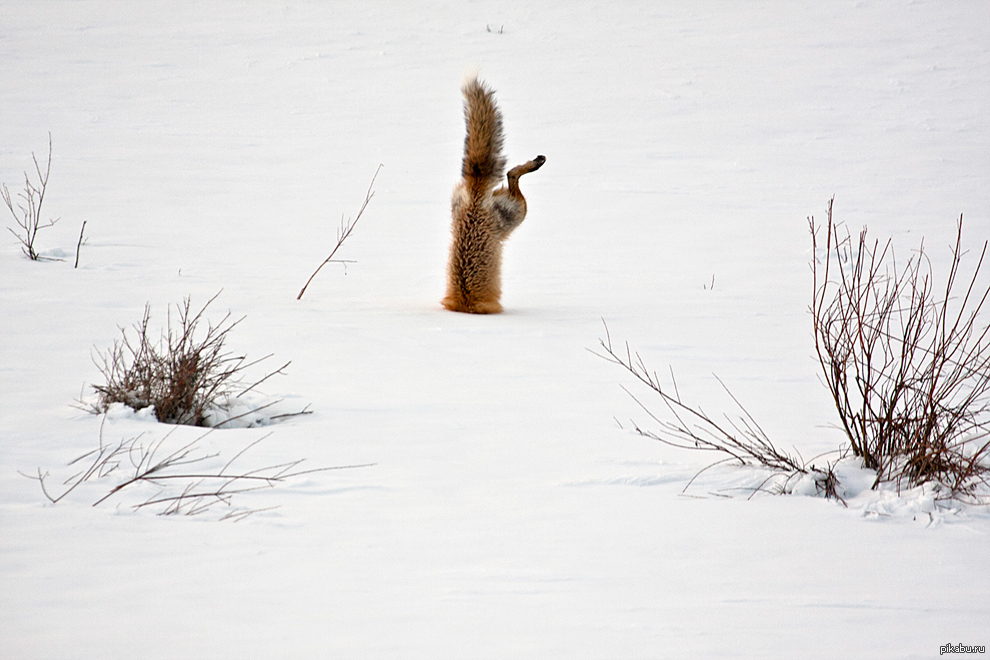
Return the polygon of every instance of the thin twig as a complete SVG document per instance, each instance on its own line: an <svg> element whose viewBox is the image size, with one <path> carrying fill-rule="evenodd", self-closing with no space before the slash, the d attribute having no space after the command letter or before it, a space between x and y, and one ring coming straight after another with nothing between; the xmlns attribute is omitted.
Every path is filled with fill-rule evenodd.
<svg viewBox="0 0 990 660"><path fill-rule="evenodd" d="M74 265L74 269L78 267L79 263L80 251L84 241L84 234L86 223L86 221L83 221L81 228L77 245Z"/></svg>
<svg viewBox="0 0 990 660"><path fill-rule="evenodd" d="M34 247L38 230L50 227L57 223L59 219L50 219L46 225L41 222L42 207L50 174L52 155L52 138L49 132L49 148L47 164L43 173L36 155L32 152L32 158L38 180L37 184L32 183L29 173L24 172L24 191L17 196L23 201L15 204L6 185L0 183L0 195L15 220L19 230L8 227L9 231L15 236L22 245L22 251L32 261L47 260L58 260L41 256Z"/></svg>
<svg viewBox="0 0 990 660"><path fill-rule="evenodd" d="M200 435L173 450L162 447L174 432L174 428L159 439L147 444L138 444L141 435L112 443L104 441L102 424L99 447L70 462L74 464L88 457L85 469L66 480L66 488L60 493L52 493L47 484L49 473L38 469L37 475L24 475L39 482L43 494L50 503L57 503L84 483L101 480L117 472L128 459L132 470L93 503L94 507L138 484L150 484L158 491L132 507L138 509L156 505L164 505L159 515L198 515L219 504L231 508L233 497L262 488L270 488L294 478L323 472L374 466L370 463L299 469L302 459L245 470L232 471L232 465L271 433L250 443L239 451L218 470L201 469L206 462L218 458L218 453L203 449L202 443L213 431Z"/></svg>
<svg viewBox="0 0 990 660"><path fill-rule="evenodd" d="M306 290L319 271L327 264L334 260L333 257L342 245L351 234L374 195L373 187L378 174L383 165L379 164L369 186L365 199L353 221L344 222L342 219L340 228L337 235L337 243L328 256L316 269L306 282L297 296L297 300L301 300Z"/></svg>

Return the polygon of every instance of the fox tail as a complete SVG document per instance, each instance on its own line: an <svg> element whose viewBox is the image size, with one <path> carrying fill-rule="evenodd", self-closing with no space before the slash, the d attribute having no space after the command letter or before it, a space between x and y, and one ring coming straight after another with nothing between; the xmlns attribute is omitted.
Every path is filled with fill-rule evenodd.
<svg viewBox="0 0 990 660"><path fill-rule="evenodd" d="M465 83L462 88L465 99L465 111L466 133L462 171L463 180L473 192L484 193L495 187L503 177L507 159L502 155L503 139L502 117L494 98L494 92L483 83L474 78Z"/></svg>

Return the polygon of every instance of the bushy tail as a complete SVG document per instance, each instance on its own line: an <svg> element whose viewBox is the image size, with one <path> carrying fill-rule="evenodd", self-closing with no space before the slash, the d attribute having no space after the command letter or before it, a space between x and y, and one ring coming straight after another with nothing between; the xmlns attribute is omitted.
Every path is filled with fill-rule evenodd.
<svg viewBox="0 0 990 660"><path fill-rule="evenodd" d="M462 89L465 99L465 110L466 132L464 156L462 166L462 174L466 182L472 187L486 191L496 186L502 177L506 166L506 159L502 156L503 134L501 114L494 99L494 92L475 78L465 83Z"/></svg>

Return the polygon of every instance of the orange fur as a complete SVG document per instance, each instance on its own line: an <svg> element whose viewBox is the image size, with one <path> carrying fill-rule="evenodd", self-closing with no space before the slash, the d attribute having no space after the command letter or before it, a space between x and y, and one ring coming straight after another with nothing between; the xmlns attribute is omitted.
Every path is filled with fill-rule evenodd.
<svg viewBox="0 0 990 660"><path fill-rule="evenodd" d="M455 188L452 201L452 238L448 267L447 292L441 304L451 311L474 313L498 313L502 311L500 274L502 242L525 218L527 206L518 184L519 177L540 168L546 160L542 155L510 170L507 175L507 186L494 190L503 176L506 160L501 153L503 140L502 117L494 99L494 92L475 78L464 85L466 133L461 183Z"/></svg>

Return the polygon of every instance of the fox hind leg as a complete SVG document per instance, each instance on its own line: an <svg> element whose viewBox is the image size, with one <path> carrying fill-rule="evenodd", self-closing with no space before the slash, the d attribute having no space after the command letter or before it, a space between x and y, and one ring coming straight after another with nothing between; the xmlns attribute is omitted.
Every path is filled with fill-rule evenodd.
<svg viewBox="0 0 990 660"><path fill-rule="evenodd" d="M540 155L534 159L512 168L507 174L507 186L500 189L493 194L492 203L498 234L501 239L506 238L525 218L527 211L526 201L519 187L519 178L523 175L535 171L541 167L546 160L544 156Z"/></svg>
<svg viewBox="0 0 990 660"><path fill-rule="evenodd" d="M523 175L538 170L545 163L546 159L544 155L539 155L533 159L513 168L508 172L507 176L511 185L514 179L518 183L518 178Z"/></svg>

